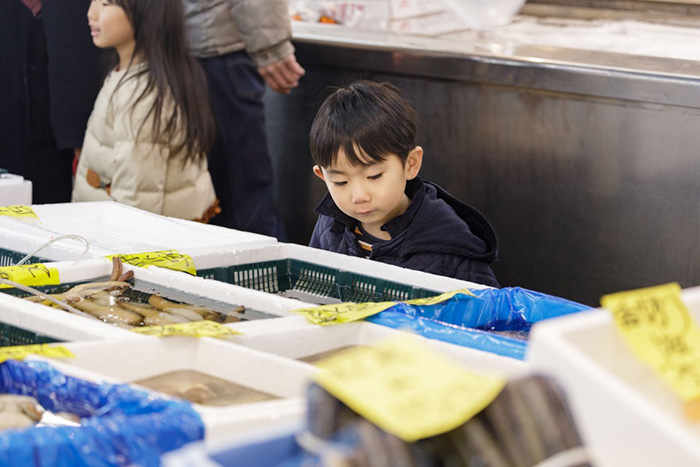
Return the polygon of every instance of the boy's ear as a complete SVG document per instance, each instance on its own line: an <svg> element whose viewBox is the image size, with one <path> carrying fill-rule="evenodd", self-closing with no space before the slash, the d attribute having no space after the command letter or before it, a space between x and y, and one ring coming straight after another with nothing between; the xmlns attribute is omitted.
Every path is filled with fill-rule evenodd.
<svg viewBox="0 0 700 467"><path fill-rule="evenodd" d="M406 176L407 180L411 180L415 178L418 174L422 165L423 153L423 149L419 146L415 146L409 153L406 160L405 164Z"/></svg>
<svg viewBox="0 0 700 467"><path fill-rule="evenodd" d="M324 175L322 170L318 165L314 165L313 170L314 174L320 179L325 181Z"/></svg>

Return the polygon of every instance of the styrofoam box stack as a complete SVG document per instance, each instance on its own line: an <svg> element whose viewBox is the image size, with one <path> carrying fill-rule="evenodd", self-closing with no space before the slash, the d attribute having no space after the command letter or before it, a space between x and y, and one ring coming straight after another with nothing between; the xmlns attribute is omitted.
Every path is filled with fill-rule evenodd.
<svg viewBox="0 0 700 467"><path fill-rule="evenodd" d="M310 304L224 283L191 276L187 274L156 268L145 269L125 265L126 270L134 270L134 282L162 291L164 297L193 304L205 304L210 299L234 306L243 305L248 309L263 313L270 316L298 316L288 311L295 308L312 305ZM106 323L35 303L0 292L0 322L62 341L80 341L110 338L121 338L133 336L129 331ZM50 263L50 267L57 269L62 283L101 281L111 274L112 264L105 259L94 259L80 262L76 264L69 262ZM239 329L254 329L257 324L254 320L226 325Z"/></svg>
<svg viewBox="0 0 700 467"><path fill-rule="evenodd" d="M531 334L528 358L533 370L552 375L562 384L570 402L577 424L596 466L610 467L671 465L675 467L700 465L700 424L686 419L682 412L682 402L652 369L637 359L617 331L610 313L604 310L596 310L545 321L535 325ZM700 288L683 290L682 297L696 322L700 324Z"/></svg>
<svg viewBox="0 0 700 467"><path fill-rule="evenodd" d="M303 317L273 320L259 321L253 332L231 337L231 342L258 350L293 359L305 359L312 364L320 354L326 354L354 347L374 345L391 338L403 335L403 331L393 329L368 322L357 322L334 326L309 326ZM487 352L415 336L425 345L438 351L470 371L495 374L510 378L524 375L528 370L528 363L523 361L501 356Z"/></svg>
<svg viewBox="0 0 700 467"><path fill-rule="evenodd" d="M261 391L277 397L271 400L226 406L205 405L193 403L193 407L202 417L205 427L205 441L211 442L221 438L229 438L245 431L303 419L306 409L305 392L311 373L316 370L312 366L211 338L167 337L168 338L123 339L93 342L68 343L63 345L77 357L48 362L65 374L93 381L104 381L114 383L129 383L180 370L192 370L232 382L254 390Z"/></svg>
<svg viewBox="0 0 700 467"><path fill-rule="evenodd" d="M186 248L204 247L217 248L236 248L276 243L276 238L162 216L114 202L86 202L32 205L40 221L22 221L9 218L0 219L0 248L29 254L48 241L65 234L77 235L86 239L90 245L89 253L94 256L148 252L171 249L180 250ZM83 253L85 244L79 240L65 239L40 251L37 256L57 261L76 259Z"/></svg>

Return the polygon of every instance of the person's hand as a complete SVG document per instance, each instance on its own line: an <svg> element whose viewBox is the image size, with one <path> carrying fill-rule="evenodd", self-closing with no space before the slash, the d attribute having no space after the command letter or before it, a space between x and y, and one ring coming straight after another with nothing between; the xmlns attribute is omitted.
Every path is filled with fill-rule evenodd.
<svg viewBox="0 0 700 467"><path fill-rule="evenodd" d="M288 94L292 88L298 86L299 78L305 74L305 70L297 63L294 53L286 58L262 67L258 67L258 71L264 79L268 86L275 91L284 94Z"/></svg>

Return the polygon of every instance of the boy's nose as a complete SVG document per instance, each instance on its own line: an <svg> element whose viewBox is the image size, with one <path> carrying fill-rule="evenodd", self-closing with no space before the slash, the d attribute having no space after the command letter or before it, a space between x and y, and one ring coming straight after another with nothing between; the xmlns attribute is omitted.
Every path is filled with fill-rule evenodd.
<svg viewBox="0 0 700 467"><path fill-rule="evenodd" d="M356 204L365 202L369 201L370 196L368 191L366 190L364 186L354 186L352 193L352 202Z"/></svg>

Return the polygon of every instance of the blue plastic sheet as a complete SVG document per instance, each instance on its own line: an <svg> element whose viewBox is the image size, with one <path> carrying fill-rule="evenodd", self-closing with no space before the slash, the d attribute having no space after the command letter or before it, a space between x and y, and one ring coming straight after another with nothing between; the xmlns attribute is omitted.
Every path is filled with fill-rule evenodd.
<svg viewBox="0 0 700 467"><path fill-rule="evenodd" d="M497 289L479 289L471 290L474 296L461 293L448 300L432 305L412 305L400 303L376 315L367 318L368 321L398 329L409 329L423 336L518 359L524 359L527 346L526 340L497 334L491 331L527 334L534 323L547 319L591 309L587 306L557 297L517 287Z"/></svg>
<svg viewBox="0 0 700 467"><path fill-rule="evenodd" d="M132 464L147 467L160 465L161 454L179 447L191 441L203 439L204 427L202 420L189 403L161 398L156 395L124 385L90 382L62 374L45 362L8 360L0 365L0 392L33 396L46 410L53 412L69 412L83 417L80 427L35 427L24 430L11 430L0 432L0 466L72 466L119 466Z"/></svg>

